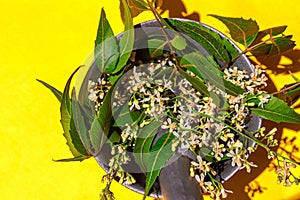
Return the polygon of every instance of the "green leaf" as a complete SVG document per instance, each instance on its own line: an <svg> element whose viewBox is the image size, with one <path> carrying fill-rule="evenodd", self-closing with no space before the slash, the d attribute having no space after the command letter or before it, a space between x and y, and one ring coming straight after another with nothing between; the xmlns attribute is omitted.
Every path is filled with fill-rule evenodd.
<svg viewBox="0 0 300 200"><path fill-rule="evenodd" d="M144 128L139 129L138 137L135 142L134 154L135 160L138 164L142 170L146 172L148 168L149 163L147 161L147 157L148 157L147 153L149 153L154 138L159 128L161 127L162 123L158 121L153 121L149 125L142 127Z"/></svg>
<svg viewBox="0 0 300 200"><path fill-rule="evenodd" d="M149 192L153 185L161 170L164 166L166 163L174 153L172 150L172 145L171 141L174 139L174 135L172 133L168 132L160 138L152 148L151 151L150 155L148 158L148 163L151 164L147 171L146 176L146 180L145 191L144 196L148 195Z"/></svg>
<svg viewBox="0 0 300 200"><path fill-rule="evenodd" d="M175 19L168 19L168 22L173 26L181 30L190 37L197 42L209 52L218 59L225 63L229 63L230 61L230 57L234 57L238 55L238 52L228 40L221 38L219 34L214 32L198 23L194 22L186 21L182 21ZM229 56L229 52L230 54L232 56Z"/></svg>
<svg viewBox="0 0 300 200"><path fill-rule="evenodd" d="M100 20L98 28L97 35L95 42L95 47L94 52L97 65L100 71L100 72L104 72L109 74L112 73L116 66L118 60L119 54L117 42L111 27L106 17L105 11L102 8Z"/></svg>
<svg viewBox="0 0 300 200"><path fill-rule="evenodd" d="M97 151L100 151L103 145L107 140L107 139L109 136L109 134L112 122L112 114L111 99L114 86L113 87L112 86L106 95L105 95L102 106L100 108L98 118L98 122L94 122L100 126L94 128L101 128L97 131L93 132L95 140L97 140L97 144L95 143L98 147L99 148L95 148L97 154Z"/></svg>
<svg viewBox="0 0 300 200"><path fill-rule="evenodd" d="M128 106L129 105L125 105L123 106L117 110L118 111L113 112L115 121L115 126L119 126L118 127L122 126L126 126L126 125L134 123L139 117L142 114L138 111L130 111L130 110Z"/></svg>
<svg viewBox="0 0 300 200"><path fill-rule="evenodd" d="M114 85L123 75L123 71L122 73L116 74L109 77L109 82L112 84L110 85Z"/></svg>
<svg viewBox="0 0 300 200"><path fill-rule="evenodd" d="M118 131L114 130L116 131L113 131L109 138L109 141L112 143L119 143L121 139L121 137Z"/></svg>
<svg viewBox="0 0 300 200"><path fill-rule="evenodd" d="M262 42L262 40L265 36L269 35L273 37L278 35L282 33L286 30L287 26L277 26L279 27L275 27L263 30L258 32L258 33L255 39L249 47L253 46L261 42Z"/></svg>
<svg viewBox="0 0 300 200"><path fill-rule="evenodd" d="M78 128L79 134L81 139L84 143L84 146L91 151L93 155L97 154L99 152L109 136L112 120L111 102L111 98L113 86L105 96L102 105L99 110L98 117L95 112L91 120L88 124L90 124L90 128L86 126L83 116L87 116L87 113L84 112L79 102L73 100L73 105L74 115L76 120L75 122Z"/></svg>
<svg viewBox="0 0 300 200"><path fill-rule="evenodd" d="M101 138L102 134L103 136L102 129L99 123L98 118L96 115L92 123L91 128L89 131L89 134L91 142L92 145L95 150L95 152L98 152L100 148L100 146L102 146L103 139L102 141Z"/></svg>
<svg viewBox="0 0 300 200"><path fill-rule="evenodd" d="M60 102L61 102L62 96L63 95L62 92L61 92L52 86L41 80L37 79L36 80L41 83L51 91L55 96L58 100Z"/></svg>
<svg viewBox="0 0 300 200"><path fill-rule="evenodd" d="M168 132L166 133L158 139L156 143L152 146L154 147L151 147L151 152L155 152L161 150L161 147L164 145L165 146L171 143L171 142L175 137L172 133ZM164 160L163 162L165 162Z"/></svg>
<svg viewBox="0 0 300 200"><path fill-rule="evenodd" d="M276 55L281 54L288 51L293 49L296 46L294 41L290 40L292 36L285 36L283 37L272 38L274 39L269 43L262 44L252 49L251 52L254 56L272 56Z"/></svg>
<svg viewBox="0 0 300 200"><path fill-rule="evenodd" d="M142 0L127 0L128 5L131 13L132 17L136 17L137 16L144 11L148 10L148 7L146 2ZM121 10L121 14L123 21L125 21L124 16L124 12L123 5L121 2L120 6Z"/></svg>
<svg viewBox="0 0 300 200"><path fill-rule="evenodd" d="M72 102L72 109L73 113L72 113L74 121L74 123L76 127L76 129L85 149L91 152L91 145L92 147L88 134L88 129L91 127L87 128L87 124L85 122L85 117L89 116L88 115L84 110L78 101L73 99ZM75 97L75 89L73 89L73 97ZM92 123L93 122L89 122L88 124Z"/></svg>
<svg viewBox="0 0 300 200"><path fill-rule="evenodd" d="M283 122L291 123L300 124L300 114L296 113L294 109L290 108L285 102L280 99L273 96L271 96L271 98L267 104L266 104L262 107L255 108L251 108L252 113L256 115L265 119L273 121L278 123Z"/></svg>
<svg viewBox="0 0 300 200"><path fill-rule="evenodd" d="M85 148L84 147L81 141L73 121L72 114L71 100L69 96L69 92L71 81L76 72L78 71L80 67L79 67L72 73L66 84L62 97L60 110L61 112L61 121L60 119L64 132L64 134L63 134L67 141L67 145L68 145L70 150L74 157L78 157L82 156L82 154L86 155L89 153L81 151Z"/></svg>
<svg viewBox="0 0 300 200"><path fill-rule="evenodd" d="M242 44L246 47L250 46L251 44L255 39L258 33L259 29L259 27L255 21L251 19L247 20L242 18L238 18L224 17L216 15L209 15L219 20L225 24L229 30L231 35L232 39Z"/></svg>
<svg viewBox="0 0 300 200"><path fill-rule="evenodd" d="M134 42L134 37L133 20L128 6L126 0L121 0L124 10L125 24L125 28L122 36L120 39L119 45L120 53L119 61L117 65L117 66L113 72L113 74L117 73L118 72L125 66L127 62L130 57L133 48Z"/></svg>
<svg viewBox="0 0 300 200"><path fill-rule="evenodd" d="M186 40L184 39L186 38L184 38L178 34L175 34L175 35L171 42L172 46L178 50L180 50L180 51L186 48L187 44Z"/></svg>
<svg viewBox="0 0 300 200"><path fill-rule="evenodd" d="M188 74L188 73L183 70L179 68L179 73L180 73L191 83L194 88L204 96L209 96L209 92L207 88L207 85L198 77L193 77Z"/></svg>
<svg viewBox="0 0 300 200"><path fill-rule="evenodd" d="M82 141L83 141L81 135L79 133L75 124L74 118L72 115L70 122L70 133L73 145L75 146L77 151L84 156L90 155L85 147L85 146Z"/></svg>
<svg viewBox="0 0 300 200"><path fill-rule="evenodd" d="M276 36L283 33L286 29L288 27L285 25L281 26L275 27L270 28L260 31L259 32L271 35L272 36Z"/></svg>
<svg viewBox="0 0 300 200"><path fill-rule="evenodd" d="M198 53L191 53L183 56L179 63L182 65L191 65L196 68L195 69L202 76L198 78L202 78L207 82L223 91L224 91L228 94L236 96L244 93L244 90L240 87L234 84L229 81L224 79L218 66L216 66L217 64L213 62L213 60L208 57Z"/></svg>
<svg viewBox="0 0 300 200"><path fill-rule="evenodd" d="M155 58L162 55L163 53L164 46L166 45L166 42L162 40L158 39L149 39L148 42L148 47L149 53L152 58Z"/></svg>

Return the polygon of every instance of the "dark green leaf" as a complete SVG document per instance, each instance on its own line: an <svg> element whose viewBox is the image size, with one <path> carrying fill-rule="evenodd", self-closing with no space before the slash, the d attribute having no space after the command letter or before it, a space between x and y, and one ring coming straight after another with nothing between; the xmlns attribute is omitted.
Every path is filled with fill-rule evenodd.
<svg viewBox="0 0 300 200"><path fill-rule="evenodd" d="M258 33L255 39L249 47L253 46L261 42L264 37L268 35L273 37L278 35L282 33L286 30L287 26L277 26L279 27L275 27L263 30L258 32Z"/></svg>
<svg viewBox="0 0 300 200"><path fill-rule="evenodd" d="M225 24L229 30L231 35L232 39L242 44L246 47L250 46L251 44L255 39L258 33L259 29L259 27L256 22L251 19L247 20L242 18L238 18L224 17L216 15L209 15L219 20Z"/></svg>
<svg viewBox="0 0 300 200"><path fill-rule="evenodd" d="M114 130L116 131L113 131L109 138L109 141L112 143L116 143L120 142L121 138L121 137L118 131Z"/></svg>
<svg viewBox="0 0 300 200"><path fill-rule="evenodd" d="M166 42L162 40L156 39L149 39L148 42L148 47L149 53L152 58L155 58L162 55L163 53L164 46L166 45Z"/></svg>
<svg viewBox="0 0 300 200"><path fill-rule="evenodd" d="M135 160L138 163L142 170L146 172L150 163L147 162L148 153L150 152L150 149L154 138L158 130L162 124L161 122L157 121L154 121L149 124L149 125L142 127L144 128L139 129L139 132L138 137L135 142L134 154Z"/></svg>
<svg viewBox="0 0 300 200"><path fill-rule="evenodd" d="M271 28L260 31L260 32L268 34L272 36L276 36L280 34L281 34L286 30L287 26L284 25L284 26L273 27Z"/></svg>
<svg viewBox="0 0 300 200"><path fill-rule="evenodd" d="M133 20L128 6L126 0L121 0L124 10L125 24L125 28L123 34L120 39L119 45L120 53L119 61L116 68L113 72L113 74L117 73L118 72L125 66L127 62L130 57L133 48L134 42L134 37Z"/></svg>
<svg viewBox="0 0 300 200"><path fill-rule="evenodd" d="M226 92L228 94L236 96L245 92L244 91L241 87L235 85L229 81L225 80L222 76L218 66L213 62L213 60L208 57L198 53L191 53L183 56L179 63L182 65L193 65L198 72L198 73L202 76L198 78L202 78L206 81L204 82L209 82L211 85L216 87L221 90Z"/></svg>
<svg viewBox="0 0 300 200"><path fill-rule="evenodd" d="M62 96L62 92L61 92L52 86L41 80L37 79L36 80L41 83L51 91L55 96L57 98L59 102L61 102Z"/></svg>
<svg viewBox="0 0 300 200"><path fill-rule="evenodd" d="M174 153L172 150L172 142L170 142L174 139L174 135L172 133L168 132L159 139L156 143L151 149L151 153L149 155L147 164L150 165L148 168L146 175L146 180L145 191L144 196L148 194L153 185L161 170L164 166L166 163Z"/></svg>
<svg viewBox="0 0 300 200"><path fill-rule="evenodd" d="M112 73L116 66L118 60L119 54L118 47L114 34L108 21L106 18L106 14L102 8L100 20L98 28L97 35L95 42L95 47L94 52L97 65L100 71L100 72L111 73Z"/></svg>
<svg viewBox="0 0 300 200"><path fill-rule="evenodd" d="M300 114L296 113L294 109L290 108L284 101L273 96L271 96L271 98L267 104L266 104L262 107L255 108L251 108L252 113L265 119L273 121L278 123L283 122L291 123L300 124Z"/></svg>
<svg viewBox="0 0 300 200"><path fill-rule="evenodd" d="M70 122L71 120L70 125L70 133L73 145L75 146L78 152L84 156L90 155L89 154L82 141L83 141L78 129L77 130L77 126L75 124L74 118L72 115ZM72 103L72 107L73 109L73 105Z"/></svg>
<svg viewBox="0 0 300 200"><path fill-rule="evenodd" d="M175 34L175 36L172 40L171 43L174 48L181 51L182 50L186 48L187 44L186 40L184 39L186 38L184 38L178 34Z"/></svg>
<svg viewBox="0 0 300 200"><path fill-rule="evenodd" d="M89 114L85 113L80 104L77 100L73 99L72 100L72 109L73 113L72 113L74 121L74 123L77 129L78 134L86 150L89 150L87 151L91 152L91 143L88 134L88 129L90 129L85 122L85 117L89 116L87 115ZM73 89L73 93L74 93L73 97L75 97L75 89ZM93 123L91 122L87 123L89 124Z"/></svg>
<svg viewBox="0 0 300 200"><path fill-rule="evenodd" d="M161 147L164 146L165 146L171 143L171 141L176 137L173 134L168 132L169 133L166 133L158 139L156 143L151 147L151 152L156 152L162 150ZM168 148L170 147L169 145Z"/></svg>
<svg viewBox="0 0 300 200"><path fill-rule="evenodd" d="M64 134L63 134L67 141L67 145L69 146L70 150L74 157L79 157L83 154L79 151L83 149L84 149L83 145L80 139L77 131L73 123L71 101L69 96L69 92L71 81L76 72L78 71L80 67L79 67L72 73L66 84L62 97L60 110L61 112L61 122L64 132Z"/></svg>
<svg viewBox="0 0 300 200"><path fill-rule="evenodd" d="M96 115L92 123L91 128L89 132L89 136L90 136L91 143L96 153L97 152L98 152L100 148L103 144L103 140L101 140L101 138L102 134L103 136L102 129L99 123L98 118Z"/></svg>
<svg viewBox="0 0 300 200"><path fill-rule="evenodd" d="M272 56L276 55L281 54L288 51L293 49L296 46L294 41L291 40L291 36L287 36L283 37L273 38L272 42L270 43L268 43L262 44L252 49L251 52L254 56Z"/></svg>
<svg viewBox="0 0 300 200"><path fill-rule="evenodd" d="M112 76L109 77L109 81L111 85L114 85L119 79L120 78L122 77L123 73L124 72L117 74L116 74Z"/></svg>
<svg viewBox="0 0 300 200"><path fill-rule="evenodd" d="M230 57L228 53L229 52L232 58L238 55L237 51L228 40L221 38L220 35L214 32L198 23L194 22L186 21L182 21L174 19L168 19L168 22L173 26L181 30L190 37L197 42L204 48L214 56L218 59L219 59L223 62L226 63L230 62Z"/></svg>
<svg viewBox="0 0 300 200"><path fill-rule="evenodd" d="M112 122L112 115L111 98L113 90L114 87L112 87L105 96L103 102L102 106L100 108L98 118L98 122L95 122L95 123L100 125L100 127L96 127L96 128L100 128L98 131L96 130L92 133L96 135L92 136L99 141L96 142L99 143L98 147L98 151L100 151L103 145L107 140L111 126ZM99 139L99 140L97 139L98 137ZM97 148L96 151L97 153Z"/></svg>

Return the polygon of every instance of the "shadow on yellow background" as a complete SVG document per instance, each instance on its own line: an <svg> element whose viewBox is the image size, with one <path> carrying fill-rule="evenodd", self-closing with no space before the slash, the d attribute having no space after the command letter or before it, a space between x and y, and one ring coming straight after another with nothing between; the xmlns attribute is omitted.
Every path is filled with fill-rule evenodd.
<svg viewBox="0 0 300 200"><path fill-rule="evenodd" d="M123 27L119 14L119 0L106 1L100 0L81 1L77 0L66 0L62 1L48 0L41 1L33 0L17 0L15 1L2 1L0 8L0 60L1 74L0 83L1 91L0 150L1 154L0 159L0 200L23 199L99 199L99 192L103 186L100 182L103 172L94 160L90 159L81 163L56 163L51 160L72 156L65 144L59 121L59 104L49 91L35 81L36 77L50 83L62 90L68 77L75 68L82 64L93 48L101 8L104 8L115 33L121 32ZM226 28L221 23L206 14L216 14L226 16L252 18L258 21L262 29L282 25L288 25L288 33L293 34L297 44L300 43L300 31L299 27L300 9L296 0L284 1L278 0L254 1L218 0L165 0L162 7L163 16L190 18L211 25L224 32ZM241 200L254 199L293 200L300 199L299 187L284 188L276 183L276 176L270 167L270 163L263 160L266 154L262 149L250 156L250 160L258 164L260 168L254 169L252 174L240 171L224 185L235 192L228 199ZM284 57L275 57L257 60L275 70L276 74L268 73L274 85L270 89L281 88L285 84L293 81L287 71L293 71L300 78L300 50L298 45L295 51L286 53ZM277 151L289 150L294 145L300 145L299 126L287 126L269 123L268 128L278 127L281 138L295 138L289 145ZM116 193L116 200L142 199L142 196L126 189L115 182L112 187ZM153 19L151 13L144 13L135 19L135 24L145 20ZM244 191L247 185L251 189L248 194ZM300 157L299 152L295 156Z"/></svg>

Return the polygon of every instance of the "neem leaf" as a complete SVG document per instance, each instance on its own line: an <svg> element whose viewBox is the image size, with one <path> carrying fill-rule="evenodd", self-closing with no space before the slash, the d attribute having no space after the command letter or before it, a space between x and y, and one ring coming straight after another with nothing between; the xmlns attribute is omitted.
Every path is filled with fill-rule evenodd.
<svg viewBox="0 0 300 200"><path fill-rule="evenodd" d="M131 13L132 17L136 17L137 16L141 13L146 10L148 10L148 7L146 2L142 0L127 0L128 5ZM121 14L122 18L125 18L124 17L123 12L123 5L122 2L120 5L121 9ZM125 19L124 19L123 19L124 22Z"/></svg>
<svg viewBox="0 0 300 200"><path fill-rule="evenodd" d="M118 131L114 130L111 134L109 138L109 141L112 143L116 143L120 142L121 138L121 137Z"/></svg>
<svg viewBox="0 0 300 200"><path fill-rule="evenodd" d="M166 163L174 153L172 150L172 145L171 141L173 140L175 136L172 133L168 132L160 138L152 148L151 151L150 155L148 158L148 163L151 164L147 171L146 176L146 181L144 197L148 194L153 185L161 170L164 166Z"/></svg>
<svg viewBox="0 0 300 200"><path fill-rule="evenodd" d="M88 130L87 125L85 122L85 117L89 116L88 115L84 110L82 106L80 105L79 101L72 99L72 109L73 113L72 113L74 121L75 126L79 136L86 150L87 149L90 153L91 151L91 144L90 139L88 135ZM73 95L71 96L75 97L75 89L73 89ZM91 123L93 122L89 122L89 124Z"/></svg>
<svg viewBox="0 0 300 200"><path fill-rule="evenodd" d="M247 20L242 18L238 18L224 17L216 15L209 15L219 20L225 24L229 30L231 35L232 39L242 44L246 47L250 46L253 41L254 41L259 30L259 27L255 21L251 19Z"/></svg>
<svg viewBox="0 0 300 200"><path fill-rule="evenodd" d="M214 63L213 60L208 57L198 53L192 53L184 55L180 61L180 65L191 65L199 72L197 73L201 75L200 79L204 79L205 82L209 82L210 84L231 95L238 96L236 95L244 93L244 90L240 87L223 78L217 64Z"/></svg>
<svg viewBox="0 0 300 200"><path fill-rule="evenodd" d="M251 108L252 113L265 119L273 121L278 123L283 122L291 123L300 124L300 116L299 114L295 112L295 110L289 107L286 102L285 102L280 99L273 96L271 96L271 98L268 103L263 106L256 108Z"/></svg>
<svg viewBox="0 0 300 200"><path fill-rule="evenodd" d="M163 53L164 46L167 44L166 41L158 39L149 39L148 42L148 50L151 57L154 58L158 56L161 56Z"/></svg>
<svg viewBox="0 0 300 200"><path fill-rule="evenodd" d="M113 74L117 73L118 72L125 66L127 62L130 57L133 48L134 42L134 37L133 20L127 3L126 0L121 0L124 10L125 24L125 28L122 36L120 39L119 46L120 54L119 61L117 65L117 66L113 72Z"/></svg>
<svg viewBox="0 0 300 200"><path fill-rule="evenodd" d="M182 21L175 19L167 19L168 21L172 26L177 28L181 30L186 34L197 42L204 48L214 56L218 59L225 63L231 62L230 61L230 57L228 53L230 53L231 57L234 57L238 55L237 51L228 40L222 38L216 33L207 28L203 27L201 24L194 22L186 21Z"/></svg>
<svg viewBox="0 0 300 200"><path fill-rule="evenodd" d="M272 39L271 43L265 43L258 46L254 48L252 48L251 53L255 56L272 56L276 55L281 54L288 51L293 49L296 46L294 41L290 40L292 36L282 36L284 37L280 37L274 38Z"/></svg>
<svg viewBox="0 0 300 200"><path fill-rule="evenodd" d="M95 150L98 151L96 150L100 151L102 146L106 141L108 137L112 122L112 115L111 98L113 90L114 85L108 92L105 96L103 102L102 106L100 108L98 116L98 121L95 122L96 124L95 130L92 130L94 131L89 134L93 134L89 136L95 138L94 140L98 140L97 142L99 145L96 144L96 146ZM97 132L96 128L100 128L99 129Z"/></svg>
<svg viewBox="0 0 300 200"><path fill-rule="evenodd" d="M175 35L171 42L172 46L178 50L182 50L186 48L187 44L186 40L184 39L186 38L184 38L178 34L175 34Z"/></svg>
<svg viewBox="0 0 300 200"><path fill-rule="evenodd" d="M82 108L79 102L73 100L73 107L76 126L79 130L78 130L81 140L85 144L83 145L93 153L91 154L96 154L99 152L109 136L110 129L112 121L111 100L111 95L114 88L111 88L104 98L102 106L100 108L98 115L94 114L89 123L87 123L91 125L87 129L83 116L87 116L87 115Z"/></svg>
<svg viewBox="0 0 300 200"><path fill-rule="evenodd" d="M269 28L261 31L258 32L260 32L271 35L272 36L276 36L283 33L286 29L288 27L285 25L281 26Z"/></svg>
<svg viewBox="0 0 300 200"><path fill-rule="evenodd" d="M95 150L95 152L98 152L102 143L103 139L102 141L101 138L102 134L103 136L102 129L99 123L98 118L96 115L91 125L91 129L89 130L89 134L91 142L92 145Z"/></svg>
<svg viewBox="0 0 300 200"><path fill-rule="evenodd" d="M198 77L193 77L188 74L188 73L183 70L179 68L179 73L181 73L192 85L192 86L204 96L209 96L209 92L207 88L207 86L203 81L203 80Z"/></svg>
<svg viewBox="0 0 300 200"><path fill-rule="evenodd" d="M111 27L106 17L105 11L102 8L100 20L98 28L97 35L95 42L95 47L94 51L96 62L97 65L100 71L100 72L111 73L115 68L118 60L119 54L117 42Z"/></svg>
<svg viewBox="0 0 300 200"><path fill-rule="evenodd" d="M57 98L59 102L61 102L62 96L62 92L61 92L52 86L41 80L37 79L36 80L41 83L51 91L55 96Z"/></svg>
<svg viewBox="0 0 300 200"><path fill-rule="evenodd" d="M77 126L75 124L74 118L72 115L70 122L71 120L70 125L70 134L72 141L73 145L75 146L77 151L81 154L83 155L81 156L88 156L89 154L85 147L85 146L82 141L83 141L81 136L78 130L77 131ZM72 105L73 107L73 104Z"/></svg>
<svg viewBox="0 0 300 200"><path fill-rule="evenodd" d="M88 155L87 151L83 152L82 153L82 149L84 149L84 147L81 141L77 131L74 125L74 122L72 116L72 107L71 100L69 96L69 92L71 81L76 72L78 71L80 67L79 67L72 73L66 84L62 97L60 110L61 112L61 121L60 119L64 132L64 134L63 134L67 141L67 145L69 146L70 150L74 157L79 157L83 155L81 154Z"/></svg>
<svg viewBox="0 0 300 200"><path fill-rule="evenodd" d="M155 152L161 150L162 150L162 148L160 148L164 145L165 146L169 144L170 144L170 143L175 137L172 133L168 132L166 133L160 137L157 141L151 148L151 152ZM172 146L168 146L167 148L169 151L170 149L168 148ZM164 150L162 151L166 150L166 149L163 149ZM163 162L165 162L164 160Z"/></svg>
<svg viewBox="0 0 300 200"><path fill-rule="evenodd" d="M146 153L149 153L154 138L159 128L161 127L162 123L158 121L153 121L148 125L144 126L144 127L139 129L138 137L135 142L134 154L135 160L142 170L146 172L149 167L150 163L148 163L148 159L149 155Z"/></svg>
<svg viewBox="0 0 300 200"><path fill-rule="evenodd" d="M286 30L287 26L279 26L277 27L269 28L258 32L258 33L255 39L249 47L253 46L261 42L262 42L262 40L265 36L269 35L273 37L278 35L282 33Z"/></svg>
<svg viewBox="0 0 300 200"><path fill-rule="evenodd" d="M120 108L115 112L113 112L114 117L115 121L115 122L114 126L119 127L134 123L139 117L142 114L138 111L130 111L129 106L125 104L125 105Z"/></svg>

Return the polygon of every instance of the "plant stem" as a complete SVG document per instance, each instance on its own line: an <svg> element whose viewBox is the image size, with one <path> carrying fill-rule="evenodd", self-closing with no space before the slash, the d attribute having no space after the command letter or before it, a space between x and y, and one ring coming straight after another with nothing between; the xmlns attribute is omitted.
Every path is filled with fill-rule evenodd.
<svg viewBox="0 0 300 200"><path fill-rule="evenodd" d="M150 9L157 21L163 33L165 38L166 38L166 41L169 47L171 52L169 53L174 56L177 67L179 64L179 63L175 55L175 52L172 45L171 44L170 38L169 37L164 28L164 24L168 29L173 30L174 30L161 16L153 6L150 1L151 0L147 0L148 6L149 4Z"/></svg>
<svg viewBox="0 0 300 200"><path fill-rule="evenodd" d="M294 88L298 86L300 86L300 82L298 82L290 86L286 87L285 87L279 91L272 93L272 95L276 95L281 93L285 93L286 91Z"/></svg>
<svg viewBox="0 0 300 200"><path fill-rule="evenodd" d="M248 47L236 56L235 57L231 59L230 63L234 62L237 59L244 54L245 54L252 51L255 48L261 45L265 44L270 41L272 42L273 41L273 37L270 37L270 38L264 41L262 41L252 46ZM229 63L225 63L222 67L221 69L223 70L223 69L227 67Z"/></svg>

